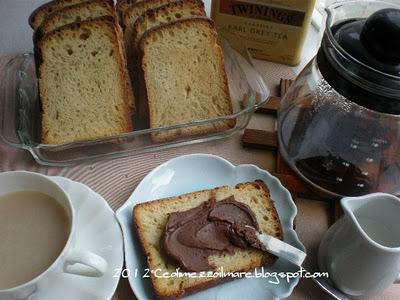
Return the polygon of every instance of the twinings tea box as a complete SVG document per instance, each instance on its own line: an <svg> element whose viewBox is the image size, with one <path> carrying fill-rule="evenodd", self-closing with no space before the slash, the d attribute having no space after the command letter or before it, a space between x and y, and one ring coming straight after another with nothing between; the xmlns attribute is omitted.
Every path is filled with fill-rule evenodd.
<svg viewBox="0 0 400 300"><path fill-rule="evenodd" d="M230 42L234 48L241 48L239 51L246 47L252 57L292 65L296 65L300 62L302 49L311 20L315 0L213 0L212 15L220 34Z"/></svg>

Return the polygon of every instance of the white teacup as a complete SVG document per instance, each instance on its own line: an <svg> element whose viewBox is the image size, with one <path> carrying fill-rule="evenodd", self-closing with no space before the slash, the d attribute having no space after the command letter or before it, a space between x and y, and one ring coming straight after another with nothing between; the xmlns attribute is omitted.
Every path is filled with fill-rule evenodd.
<svg viewBox="0 0 400 300"><path fill-rule="evenodd" d="M35 173L22 171L16 171L14 172L8 172L0 173L0 197L15 192L39 192L47 195L55 199L65 210L69 219L69 235L62 251L49 267L39 275L29 281L12 288L6 289L0 289L0 299L5 300L23 300L40 291L40 285L58 273L67 273L84 276L93 277L101 277L106 272L107 266L107 262L101 257L91 252L79 249L75 243L76 231L76 220L74 214L74 210L68 195L59 185L47 177L43 175Z"/></svg>

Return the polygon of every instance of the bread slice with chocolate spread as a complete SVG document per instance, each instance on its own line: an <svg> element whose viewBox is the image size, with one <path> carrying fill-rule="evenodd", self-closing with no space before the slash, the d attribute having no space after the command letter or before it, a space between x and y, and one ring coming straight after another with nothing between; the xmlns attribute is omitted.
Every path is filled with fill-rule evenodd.
<svg viewBox="0 0 400 300"><path fill-rule="evenodd" d="M280 220L267 186L261 181L257 180L252 182L240 183L235 186L223 186L212 189L195 192L173 197L141 203L135 206L133 212L133 220L147 259L148 269L153 270L159 269L160 273L167 272L174 273L179 266L170 260L161 246L164 231L169 215L174 212L183 212L196 207L214 197L217 202L232 196L239 202L246 204L251 210L255 214L260 230L283 240L283 233ZM272 265L276 260L275 256L250 247L244 249L238 248L232 253L225 251L209 256L208 261L215 271L222 267L225 272L236 272L253 271L258 267ZM164 299L182 297L210 287L226 280L233 279L228 277L222 278L191 278L187 277L161 278L151 274L152 283L157 296Z"/></svg>

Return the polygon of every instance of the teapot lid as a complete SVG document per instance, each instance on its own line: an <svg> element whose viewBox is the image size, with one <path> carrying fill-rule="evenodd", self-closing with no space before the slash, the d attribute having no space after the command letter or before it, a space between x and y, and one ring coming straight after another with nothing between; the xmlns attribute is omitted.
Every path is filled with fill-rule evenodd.
<svg viewBox="0 0 400 300"><path fill-rule="evenodd" d="M400 115L400 9L394 8L385 8L377 11L367 18L345 20L335 24L326 30L320 51L316 57L322 74L327 81L343 96L360 105L373 110L384 113Z"/></svg>
<svg viewBox="0 0 400 300"><path fill-rule="evenodd" d="M344 24L337 29L334 36L340 46L356 59L371 67L376 70L395 76L400 76L400 9L388 8L376 12L366 19L355 20Z"/></svg>

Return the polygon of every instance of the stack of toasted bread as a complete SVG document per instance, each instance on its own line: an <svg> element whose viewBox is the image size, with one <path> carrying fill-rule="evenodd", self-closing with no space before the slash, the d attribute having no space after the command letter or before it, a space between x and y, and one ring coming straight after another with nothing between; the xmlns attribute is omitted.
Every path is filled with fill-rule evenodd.
<svg viewBox="0 0 400 300"><path fill-rule="evenodd" d="M49 144L63 144L71 142L89 140L133 131L133 114L140 114L150 128L163 127L218 117L233 114L221 48L217 45L217 35L213 24L206 16L203 3L199 0L147 0L143 1L119 0L115 7L112 0L55 0L41 6L32 13L29 22L35 31L34 36L42 111L42 142ZM153 133L153 141L165 141L180 137L220 131L232 127L235 123L223 121Z"/></svg>

